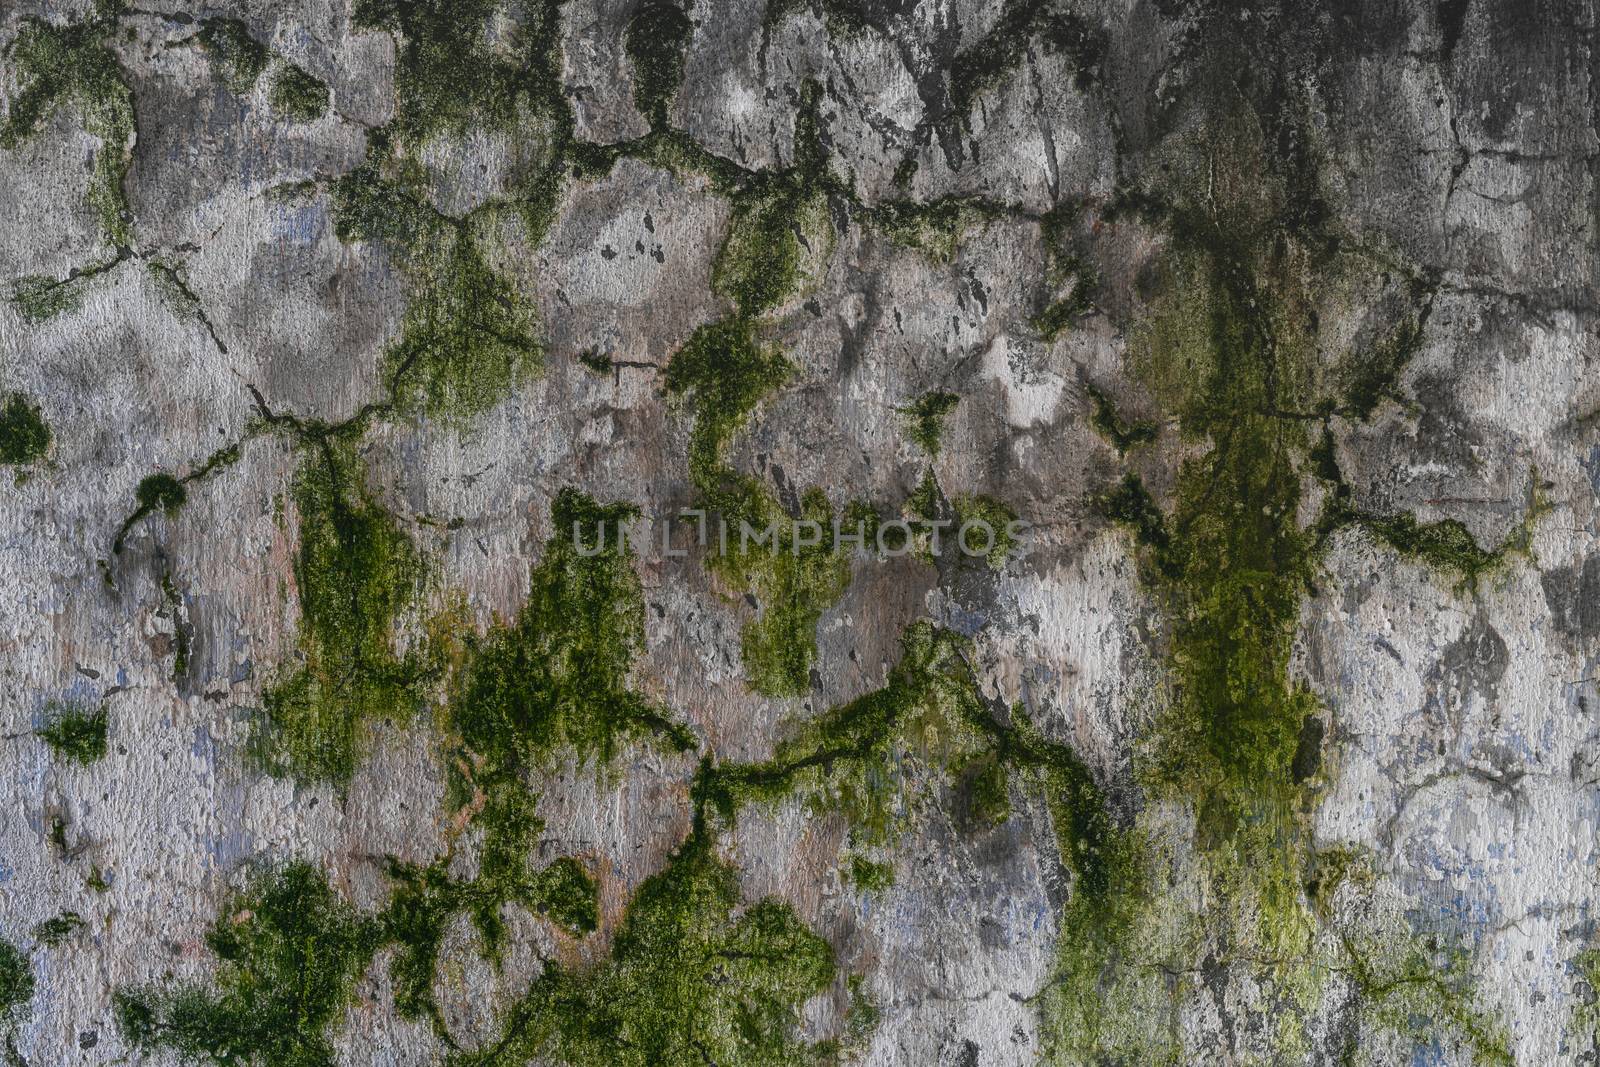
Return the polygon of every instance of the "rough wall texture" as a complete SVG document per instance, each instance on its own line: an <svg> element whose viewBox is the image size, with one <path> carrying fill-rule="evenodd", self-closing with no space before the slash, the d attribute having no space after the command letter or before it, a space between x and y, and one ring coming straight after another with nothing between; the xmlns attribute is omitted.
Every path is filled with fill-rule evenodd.
<svg viewBox="0 0 1600 1067"><path fill-rule="evenodd" d="M1600 813L1600 375L1596 375L1596 10L1583 2L1371 0L1354 3L676 0L10 0L0 11L0 462L0 1036L12 1064L915 1065L1596 1063L1600 1027L1595 841ZM696 545L685 509L777 530L784 547ZM835 521L913 541L902 554L794 543ZM950 551L950 532L973 519L1032 524L985 556ZM596 540L629 518L690 548Z"/></svg>

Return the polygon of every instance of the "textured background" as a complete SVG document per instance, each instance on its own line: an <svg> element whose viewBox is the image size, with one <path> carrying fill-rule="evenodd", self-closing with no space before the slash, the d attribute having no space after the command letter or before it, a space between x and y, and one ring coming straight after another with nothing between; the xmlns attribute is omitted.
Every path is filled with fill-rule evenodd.
<svg viewBox="0 0 1600 1067"><path fill-rule="evenodd" d="M0 935L16 949L0 976L8 1055L30 1064L151 1063L990 1063L1595 1063L1600 712L1600 374L1596 374L1596 10L1583 2L1369 0L1357 3L695 0L686 10L621 0L266 0L108 5L9 0L1 10L0 383L9 434L50 428L0 476ZM551 505L564 486L661 516L729 492L795 517L809 489L888 517L1002 508L1035 524L1010 560L829 558L800 580L641 550L615 577L627 686L693 735L686 752L624 728L614 749L530 728L501 783L540 816L522 874L570 857L593 895L595 930L556 923L528 893L490 900L506 926L497 960L465 906L443 906L424 1010L397 1003L394 858L480 887L491 814L459 770L478 757L462 713L487 634L516 620L561 537ZM677 920L747 933L777 915L787 931L735 966L689 936L619 939L655 877L696 863L732 873L730 912L688 894ZM832 758L709 813L691 783L794 752L885 685L895 709ZM295 860L329 887L284 909L385 931L336 970L258 897ZM338 764L262 758L293 716L273 694L322 669ZM316 569L381 648L342 662L304 620ZM36 734L64 710L103 708L110 724L104 758L78 764ZM749 352L786 358L732 412L710 467L690 461ZM932 690L890 673L920 619L956 648ZM311 556L308 479L337 451L332 514L365 516ZM791 607L789 684L762 675L748 634ZM376 537L407 594L381 611L352 583ZM357 673L421 657L429 669L369 693ZM930 441L906 409L939 393L956 397ZM535 645L571 622L564 600L518 632ZM567 974L590 1014L542 996ZM608 716L581 697L562 712L578 723ZM70 911L65 937L37 926Z"/></svg>

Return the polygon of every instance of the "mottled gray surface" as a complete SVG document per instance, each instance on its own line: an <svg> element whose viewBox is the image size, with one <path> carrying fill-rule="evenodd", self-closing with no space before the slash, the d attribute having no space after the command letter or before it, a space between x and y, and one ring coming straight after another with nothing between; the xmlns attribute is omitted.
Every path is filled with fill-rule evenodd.
<svg viewBox="0 0 1600 1067"><path fill-rule="evenodd" d="M693 559L641 558L648 632L634 678L724 760L765 758L785 725L882 685L904 627L924 616L969 634L986 697L1018 703L1089 766L1122 825L1137 819L1172 870L1160 907L1210 920L1190 809L1146 796L1132 766L1170 677L1162 601L1141 578L1132 537L1097 514L1094 498L1132 469L1167 507L1180 461L1209 445L1181 435L1128 356L1169 238L1157 228L1101 218L1114 189L1155 175L1194 190L1209 180L1175 144L1211 124L1206 26L1246 38L1291 21L1318 43L1300 66L1321 196L1349 239L1437 282L1419 347L1373 416L1329 423L1355 504L1374 513L1459 520L1483 546L1522 524L1536 479L1550 508L1533 526L1531 551L1471 589L1353 526L1334 533L1301 608L1290 670L1318 699L1327 727L1319 787L1301 812L1313 849L1364 849L1374 880L1342 907L1410 932L1443 930L1465 948L1476 1004L1503 1025L1516 1064L1594 1062L1594 994L1576 964L1593 947L1600 824L1600 582L1594 5L1464 2L1456 40L1423 0L1264 12L1161 3L1083 3L1076 12L1105 39L1096 81L1079 88L1069 55L1024 37L1021 60L956 115L946 72L1002 15L999 0L869 6L869 27L831 34L822 6L765 23L760 0L699 0L672 122L706 149L755 171L790 165L802 84L821 83L824 144L858 201L832 204L836 239L765 327L799 370L735 441L729 462L766 480L900 507L927 467L895 409L934 388L960 394L933 467L946 497L988 493L1036 525L1029 553L999 572L859 560L845 595L821 617L814 684L805 698L769 700L745 685L739 634L751 608ZM82 285L81 307L40 323L0 305L0 388L33 398L55 434L48 460L0 490L0 933L24 946L32 925L70 907L89 927L60 947L31 950L38 987L15 1041L29 1065L181 1062L129 1053L110 1018L114 989L213 969L201 938L247 858L308 858L361 907L382 902L381 856L425 861L443 853L444 775L427 723L379 724L347 790L266 777L242 759L251 711L296 646L295 525L273 517L298 460L284 437L251 438L238 463L192 485L183 511L140 521L120 556L110 552L140 479L158 469L185 473L248 430L256 387L273 410L338 421L383 395L380 361L416 288L381 245L337 237L326 182L361 163L369 130L392 115L395 46L387 34L352 30L344 0L179 5L187 16L227 14L332 87L333 111L311 124L288 124L266 107L267 82L234 96L169 12L126 14L114 45L138 114L126 189L136 247ZM479 625L516 613L550 528L549 501L566 484L658 514L689 504L688 408L665 394L659 371L695 329L728 312L710 277L731 208L703 179L623 158L604 176L565 182L548 235L535 246L508 220L493 241L494 262L537 309L549 354L542 373L463 426L420 417L379 420L363 441L371 487L425 553L436 607L460 595ZM1061 905L1072 894L1042 797L1018 786L1008 822L973 832L943 787L922 794L891 854L896 884L867 894L840 880L848 827L793 800L746 813L721 843L748 901L776 893L829 942L882 1014L859 1061L910 1066L1032 1064L1045 1050L1036 997L1052 980ZM542 785L548 856L580 854L601 882L602 930L575 957L599 958L629 896L687 835L694 757L631 751L604 773L574 766ZM1273 992L1208 948L1170 1010L1186 1063L1469 1063L1471 1047L1350 1023L1339 980L1317 995L1303 1048L1275 1046ZM84 199L94 141L68 109L0 161L0 281L79 270L114 256ZM631 96L626 0L575 0L563 8L562 76L580 140L615 144L648 129ZM502 970L480 959L464 918L451 927L436 987L452 1034L483 1041L552 943L546 923L520 912ZM422 153L436 208L456 216L501 193L540 148L531 135L479 132ZM337 1037L342 1064L422 1064L442 1055L426 1025L396 1017L381 953ZM1006 210L967 228L947 262L895 242L863 221L866 207L900 197L983 196ZM1084 204L1071 241L1100 277L1093 310L1049 342L1029 322L1053 298L1038 216L1060 203ZM1355 270L1318 311L1322 367L1382 333L1403 302L1396 276ZM88 768L61 763L30 733L49 701L106 701L111 754ZM1127 417L1160 421L1156 444L1124 460L1092 426L1091 382ZM177 264L206 321L163 299L144 263ZM0 43L30 14L68 21L77 5L22 1L0 11ZM839 1032L843 984L806 1007L809 1034ZM194 633L189 676L172 681L178 623ZM599 376L577 361L589 349L620 364ZM15 73L0 59L0 94L15 98ZM1303 522L1324 492L1307 474ZM180 620L160 587L167 574L182 598ZM893 177L907 157L919 165L903 191ZM270 187L318 182L287 200Z"/></svg>

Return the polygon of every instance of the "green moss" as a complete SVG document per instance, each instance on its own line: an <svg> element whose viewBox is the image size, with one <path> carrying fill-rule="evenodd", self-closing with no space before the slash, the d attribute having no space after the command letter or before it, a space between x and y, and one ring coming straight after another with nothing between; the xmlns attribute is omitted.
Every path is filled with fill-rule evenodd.
<svg viewBox="0 0 1600 1067"><path fill-rule="evenodd" d="M522 114L555 108L564 112L559 86L561 29L558 4L540 3L523 9L529 23L519 28L508 49L491 45L489 25L501 7L495 0L356 0L352 19L358 27L391 31L398 36L395 77L397 108L392 133L416 144L440 134L461 134L473 127L506 126Z"/></svg>
<svg viewBox="0 0 1600 1067"><path fill-rule="evenodd" d="M113 543L113 553L120 553L132 528L147 516L160 510L171 517L186 503L188 494L187 486L237 462L241 453L241 442L235 442L216 450L182 479L164 472L158 472L142 479L135 489L136 506L119 528ZM253 429L246 434L245 440L259 431Z"/></svg>
<svg viewBox="0 0 1600 1067"><path fill-rule="evenodd" d="M329 1030L341 1021L356 981L370 961L377 940L373 928L330 888L321 871L297 862L278 869L257 871L244 891L233 895L205 939L219 961L214 990L197 984L157 990L119 991L115 998L115 1017L125 1041L138 1050L171 1049L187 1060L225 1065L268 1063L285 1067L331 1067L336 1061Z"/></svg>
<svg viewBox="0 0 1600 1067"><path fill-rule="evenodd" d="M814 530L801 531L757 480L727 467L724 456L727 446L763 397L781 385L794 368L776 349L758 343L750 321L737 317L700 328L668 364L665 383L670 394L693 396L696 417L689 444L689 470L702 504L728 524L728 545L709 557L708 565L755 596L761 615L743 628L741 639L742 658L752 687L769 696L792 696L809 689L811 665L815 657L815 628L822 613L841 596L850 578L847 554L832 541L833 510L819 489L806 491L799 522L815 523L822 533L815 544L803 544ZM757 543L771 529L771 539Z"/></svg>
<svg viewBox="0 0 1600 1067"><path fill-rule="evenodd" d="M1320 779L1308 748L1322 719L1314 696L1292 679L1289 668L1300 610L1326 530L1353 520L1328 433L1313 446L1314 418L1338 406L1320 378L1317 310L1338 265L1330 259L1338 245L1301 196L1308 180L1282 161L1263 159L1258 116L1242 108L1217 116L1201 134L1196 161L1179 158L1172 171L1205 167L1225 197L1202 197L1178 180L1169 196L1146 193L1124 197L1133 214L1165 229L1172 240L1161 270L1149 272L1152 313L1131 332L1129 359L1157 400L1174 413L1188 448L1165 512L1132 474L1096 501L1103 513L1135 530L1144 578L1167 618L1169 687L1138 761L1147 793L1187 806L1195 816L1199 910L1143 890L1161 872L1121 849L1145 836L1136 829L1111 835L1104 905L1070 901L1058 950L1059 977L1045 1004L1048 1059L1058 1063L1184 1062L1187 1050L1158 1022L1183 1004L1184 990L1149 978L1195 966L1195 953L1223 948L1235 958L1222 964L1271 992L1273 1057L1298 1060L1306 1047L1305 1023L1336 974L1378 973L1352 929L1319 939L1315 866L1304 818ZM1403 1029L1402 1017L1424 1015L1462 1035L1489 1062L1498 1062L1492 1028L1465 1005L1450 966L1395 957L1383 964L1379 986L1420 990L1424 995L1380 1024ZM1386 529L1469 569L1480 563L1455 530L1399 520ZM1308 531L1298 521L1306 468L1337 485L1322 519ZM1107 410L1103 431L1118 444L1129 431Z"/></svg>
<svg viewBox="0 0 1600 1067"><path fill-rule="evenodd" d="M205 19L194 39L218 66L231 91L242 94L253 88L270 61L270 49L253 37L245 24L237 18L214 17Z"/></svg>
<svg viewBox="0 0 1600 1067"><path fill-rule="evenodd" d="M274 77L269 97L272 107L294 122L313 122L326 114L329 106L330 96L326 83L297 66L286 63Z"/></svg>
<svg viewBox="0 0 1600 1067"><path fill-rule="evenodd" d="M847 870L848 882L862 892L881 892L893 886L895 879L894 866L890 863L876 862L858 854L851 857Z"/></svg>
<svg viewBox="0 0 1600 1067"><path fill-rule="evenodd" d="M833 512L822 492L814 487L803 497L801 521L816 523L821 535L817 544L797 546L796 525L782 521L772 546L734 551L713 561L722 573L742 582L755 597L761 614L741 630L741 656L751 687L768 696L798 696L810 689L810 675L816 652L815 630L823 612L840 598L849 581L847 556L831 542Z"/></svg>
<svg viewBox="0 0 1600 1067"><path fill-rule="evenodd" d="M1565 1033L1569 1041L1581 1034L1593 1051L1600 1051L1600 949L1591 948L1581 952L1570 962L1570 967L1579 986L1577 993L1578 1004L1572 1011Z"/></svg>
<svg viewBox="0 0 1600 1067"><path fill-rule="evenodd" d="M1400 375L1421 348L1425 323L1432 305L1430 300L1419 316L1405 319L1386 337L1366 351L1349 360L1342 369L1342 409L1356 418L1367 420L1384 399L1399 399L1396 391Z"/></svg>
<svg viewBox="0 0 1600 1067"><path fill-rule="evenodd" d="M266 693L264 714L252 739L252 751L267 771L304 780L346 782L354 771L362 725L370 719L405 717L417 707L413 684L422 670L415 655L399 658L391 647L393 627L416 594L420 563L412 543L386 511L367 494L358 457L349 448L324 441L314 447L295 478L294 497L300 513L300 543L294 564L301 614L300 645L305 665L278 680Z"/></svg>
<svg viewBox="0 0 1600 1067"><path fill-rule="evenodd" d="M956 515L957 530L971 523L985 524L993 535L983 556L989 567L995 570L1003 569L1017 546L1010 524L1017 519L1016 513L1004 503L986 495L959 497L953 504ZM968 536L967 543L973 550L981 549L985 543L981 526L975 526Z"/></svg>
<svg viewBox="0 0 1600 1067"><path fill-rule="evenodd" d="M136 489L136 497L139 507L150 510L161 510L174 515L187 500L187 492L183 484L173 476L164 472L151 475L141 480Z"/></svg>
<svg viewBox="0 0 1600 1067"><path fill-rule="evenodd" d="M173 681L181 681L188 673L194 626L189 622L183 599L173 584L169 574L163 574L161 581L163 597L172 616L174 625L174 648Z"/></svg>
<svg viewBox="0 0 1600 1067"><path fill-rule="evenodd" d="M91 764L103 758L107 751L108 713L103 705L90 709L75 705L53 705L47 707L45 724L37 732L39 737L47 743L58 757L83 765Z"/></svg>
<svg viewBox="0 0 1600 1067"><path fill-rule="evenodd" d="M81 916L72 911L64 911L54 917L37 924L33 930L33 936L39 944L52 948L57 947L86 925Z"/></svg>
<svg viewBox="0 0 1600 1067"><path fill-rule="evenodd" d="M926 520L936 519L941 511L941 505L944 498L933 469L930 467L916 486L908 496L906 502L906 510L909 515Z"/></svg>
<svg viewBox="0 0 1600 1067"><path fill-rule="evenodd" d="M1088 271L1079 270L1067 295L1053 302L1032 320L1032 324L1046 342L1053 342L1059 335L1067 330L1082 316L1096 310L1091 296L1097 281Z"/></svg>
<svg viewBox="0 0 1600 1067"><path fill-rule="evenodd" d="M28 275L17 279L12 286L12 302L25 321L32 323L42 322L59 315L78 310L82 303L82 285L80 276L63 280L41 275Z"/></svg>
<svg viewBox="0 0 1600 1067"><path fill-rule="evenodd" d="M122 185L131 159L134 124L133 96L112 53L102 42L110 23L91 21L57 26L29 16L25 20L6 52L23 84L12 98L5 122L0 127L0 147L14 148L39 129L58 107L71 106L79 112L85 131L102 142L94 160L88 198L112 244L123 246L134 244Z"/></svg>
<svg viewBox="0 0 1600 1067"><path fill-rule="evenodd" d="M670 360L665 373L665 384L669 394L693 396L695 419L689 445L689 473L705 504L727 515L732 522L745 517L754 525L761 517L751 479L727 468L723 457L729 443L762 399L781 386L794 373L793 365L774 347L758 342L752 322L737 317L702 326Z"/></svg>
<svg viewBox="0 0 1600 1067"><path fill-rule="evenodd" d="M1332 512L1324 528L1348 524L1359 525L1405 556L1416 559L1455 577L1465 589L1475 588L1481 579L1503 567L1514 557L1531 557L1533 530L1550 508L1539 485L1538 474L1535 470L1532 475L1533 486L1523 520L1501 543L1491 549L1482 548L1462 523L1452 518L1422 524L1412 514L1378 515L1346 506Z"/></svg>
<svg viewBox="0 0 1600 1067"><path fill-rule="evenodd" d="M614 362L610 356L602 352L597 348L586 348L579 353L577 357L579 363L588 370L599 375L611 375L615 369Z"/></svg>
<svg viewBox="0 0 1600 1067"><path fill-rule="evenodd" d="M912 440L930 457L938 454L945 419L961 400L957 394L941 391L931 391L923 394L907 407L899 409L900 414L905 417Z"/></svg>
<svg viewBox="0 0 1600 1067"><path fill-rule="evenodd" d="M531 307L507 280L489 266L474 227L441 215L418 200L405 185L385 179L370 165L340 179L333 194L340 239L380 240L394 248L417 287L402 322L401 335L384 353L384 369L394 403L403 410L418 410L460 421L489 408L542 366L544 350L535 334L537 319Z"/></svg>
<svg viewBox="0 0 1600 1067"><path fill-rule="evenodd" d="M1171 539L1167 530L1165 515L1154 501L1138 476L1130 473L1124 476L1117 486L1100 495L1096 501L1097 507L1106 517L1131 529L1140 545L1148 549L1158 571L1170 575L1176 574L1177 562L1170 557Z"/></svg>
<svg viewBox="0 0 1600 1067"><path fill-rule="evenodd" d="M629 687L627 678L644 639L643 597L627 545L619 544L618 525L636 514L628 505L602 506L571 488L561 491L552 506L553 536L546 544L544 557L532 573L528 599L511 625L492 628L485 637L469 639L467 661L455 683L450 717L476 768L474 776L487 782L543 766L556 752L569 751L602 764L610 761L623 743L657 737L669 748L680 751L693 747L693 736L660 708ZM605 548L599 549L602 522L607 530Z"/></svg>
<svg viewBox="0 0 1600 1067"><path fill-rule="evenodd" d="M927 204L904 200L887 201L864 210L864 216L868 223L897 243L922 251L937 263L953 261L962 238L969 230L1006 215L1005 208L988 201L967 197L947 197Z"/></svg>
<svg viewBox="0 0 1600 1067"><path fill-rule="evenodd" d="M712 267L712 290L734 301L742 315L752 317L771 311L815 281L818 267L808 265L814 259L825 259L835 239L824 196L808 187L771 189L768 184L735 197L732 221Z"/></svg>
<svg viewBox="0 0 1600 1067"><path fill-rule="evenodd" d="M735 870L717 859L704 839L692 838L663 871L641 884L615 937L610 957L591 970L573 971L551 962L511 1013L502 1038L478 1052L457 1054L450 1062L460 1065L514 1065L537 1059L579 1067L702 1067L709 1062L735 1067L787 1067L831 1060L833 1047L805 1042L798 1033L803 1003L830 986L836 968L829 944L806 929L787 904L768 898L734 914L740 903Z"/></svg>
<svg viewBox="0 0 1600 1067"><path fill-rule="evenodd" d="M625 35L625 46L635 72L634 101L654 129L666 128L668 124L668 109L682 82L684 66L684 52L690 40L692 25L685 10L670 0L656 0L639 9L629 22Z"/></svg>
<svg viewBox="0 0 1600 1067"><path fill-rule="evenodd" d="M35 981L28 959L14 944L0 938L0 1028L14 1028L25 1013L35 991Z"/></svg>
<svg viewBox="0 0 1600 1067"><path fill-rule="evenodd" d="M1147 421L1123 422L1109 399L1099 388L1090 385L1088 391L1094 406L1092 425L1117 451L1120 456L1142 445L1155 440L1158 430L1155 423Z"/></svg>
<svg viewBox="0 0 1600 1067"><path fill-rule="evenodd" d="M778 800L798 790L816 810L844 811L858 843L886 843L903 817L902 798L909 792L915 763L954 769L986 752L989 738L982 724L987 716L974 688L964 640L952 632L918 622L902 636L904 653L883 687L803 724L795 734L779 743L771 760L759 763L728 765L703 773L697 786L698 802L731 821L742 803Z"/></svg>
<svg viewBox="0 0 1600 1067"><path fill-rule="evenodd" d="M461 881L450 876L448 858L424 867L391 860L387 870L394 888L389 903L374 921L381 942L399 946L389 971L395 987L395 1005L402 1018L428 1018L441 1038L450 1038L432 991L445 931L454 915L466 912L478 930L489 959L498 962L506 937L501 908L511 902L545 915L575 934L592 932L597 926L596 885L580 865L571 859L561 859L536 873L527 869L527 848L521 848L510 867L486 862L479 877ZM542 831L542 821L531 819L529 842Z"/></svg>
<svg viewBox="0 0 1600 1067"><path fill-rule="evenodd" d="M1093 81L1104 44L1099 35L1079 16L1026 0L1009 0L995 26L973 45L955 57L950 70L950 93L953 104L963 116L982 92L998 86L1006 74L1022 62L1031 40L1037 38L1042 46L1071 56L1077 68L1074 80L1079 89L1087 88Z"/></svg>
<svg viewBox="0 0 1600 1067"><path fill-rule="evenodd" d="M43 457L49 449L52 437L51 431L43 419L39 407L30 403L21 393L12 392L0 412L0 464L19 464L30 463Z"/></svg>
<svg viewBox="0 0 1600 1067"><path fill-rule="evenodd" d="M1356 989L1357 1006L1363 1017L1385 1029L1407 1035L1420 1044L1456 1039L1466 1046L1472 1063L1508 1067L1516 1063L1507 1029L1477 1003L1470 968L1470 959L1465 952L1428 948L1413 941L1403 942L1398 953L1393 945L1368 944L1358 947L1354 941L1345 939L1350 963L1349 976Z"/></svg>

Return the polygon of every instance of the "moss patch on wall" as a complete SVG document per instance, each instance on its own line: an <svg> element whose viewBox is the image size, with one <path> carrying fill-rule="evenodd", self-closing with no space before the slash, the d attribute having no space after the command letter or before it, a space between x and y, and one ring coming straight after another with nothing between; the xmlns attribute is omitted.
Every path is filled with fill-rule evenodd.
<svg viewBox="0 0 1600 1067"><path fill-rule="evenodd" d="M513 1011L501 1040L479 1052L462 1054L454 1060L460 1067L520 1064L537 1057L578 1067L700 1067L709 1062L736 1067L824 1063L832 1059L833 1046L805 1041L798 1032L803 1003L830 986L836 969L831 948L807 929L788 905L769 897L735 914L740 902L735 869L718 859L705 839L691 838L663 871L641 884L616 935L610 958L591 970L573 971L552 962Z"/></svg>
<svg viewBox="0 0 1600 1067"><path fill-rule="evenodd" d="M207 946L219 961L214 990L202 984L119 992L115 999L115 1019L124 1038L135 1050L171 1049L187 1060L223 1065L272 1063L293 1067L331 1067L336 1061L330 1030L341 1020L356 980L368 965L376 942L374 928L329 886L321 872L301 862L253 872L248 888L232 896L205 937Z"/></svg>
<svg viewBox="0 0 1600 1067"><path fill-rule="evenodd" d="M52 439L51 431L43 418L39 407L30 403L22 393L12 392L0 410L0 464L17 465L30 463L45 457Z"/></svg>
<svg viewBox="0 0 1600 1067"><path fill-rule="evenodd" d="M204 20L194 39L216 64L230 89L239 94L249 92L269 64L271 53L267 46L256 40L244 23L237 18L213 17Z"/></svg>
<svg viewBox="0 0 1600 1067"><path fill-rule="evenodd" d="M13 148L38 131L56 109L70 106L78 111L85 131L102 142L94 158L88 198L111 244L125 247L134 243L122 184L130 163L135 127L132 95L117 61L102 39L114 23L100 18L58 26L30 16L22 21L20 30L5 53L22 80L22 88L11 100L4 124L0 124L0 147Z"/></svg>
<svg viewBox="0 0 1600 1067"><path fill-rule="evenodd" d="M37 731L39 737L48 744L57 757L82 765L87 765L102 759L107 751L108 713L104 705L88 708L72 704L53 704L46 709L44 725Z"/></svg>
<svg viewBox="0 0 1600 1067"><path fill-rule="evenodd" d="M300 604L302 665L281 678L266 692L264 713L252 739L252 752L268 771L308 781L347 782L354 771L363 724L375 718L406 718L418 705L413 686L424 669L417 655L398 656L392 646L396 623L415 598L420 577L420 560L409 538L367 490L359 457L349 447L325 440L312 446L294 481L293 497L299 511L299 543L294 569Z"/></svg>
<svg viewBox="0 0 1600 1067"><path fill-rule="evenodd" d="M393 403L401 410L420 410L459 422L492 406L542 366L544 349L536 334L537 319L527 300L487 262L480 233L473 222L453 219L437 212L404 183L384 177L369 164L340 179L334 190L337 235L343 240L379 240L395 251L417 287L404 317L400 337L384 353L384 371Z"/></svg>
<svg viewBox="0 0 1600 1067"><path fill-rule="evenodd" d="M945 421L961 400L957 394L939 390L925 392L910 404L898 410L906 421L909 435L915 444L930 457L938 455Z"/></svg>
<svg viewBox="0 0 1600 1067"><path fill-rule="evenodd" d="M286 62L273 78L269 99L272 107L294 122L312 122L327 114L331 95L325 82L295 65Z"/></svg>
<svg viewBox="0 0 1600 1067"><path fill-rule="evenodd" d="M618 535L619 525L637 514L629 505L601 505L570 487L559 493L551 508L554 531L540 563L533 569L528 600L510 625L492 627L484 637L468 636L464 666L452 684L450 720L471 766L469 787L488 789L491 805L497 788L514 783L563 751L600 765L610 762L624 743L651 739L676 752L693 748L693 735L661 708L631 688L627 680L644 640L644 604L630 549ZM602 524L610 532L601 548Z"/></svg>

